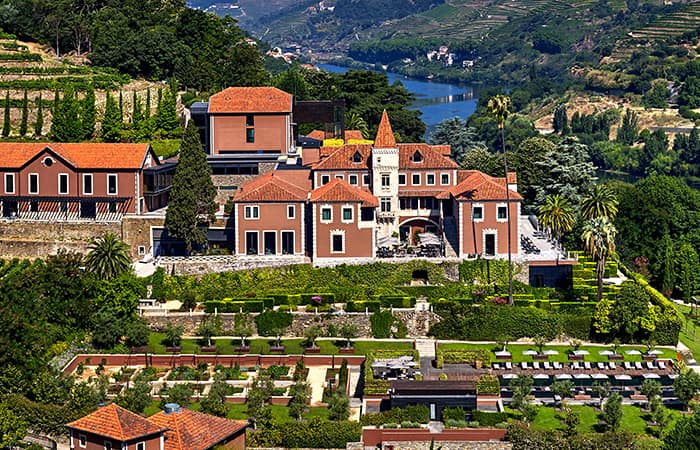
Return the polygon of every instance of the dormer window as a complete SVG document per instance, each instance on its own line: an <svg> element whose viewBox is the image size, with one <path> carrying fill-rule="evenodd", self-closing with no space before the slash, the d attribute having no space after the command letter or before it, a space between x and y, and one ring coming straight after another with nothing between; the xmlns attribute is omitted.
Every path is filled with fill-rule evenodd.
<svg viewBox="0 0 700 450"><path fill-rule="evenodd" d="M422 154L418 151L415 151L415 152L412 157L412 161L416 163L420 163L423 162L423 158Z"/></svg>
<svg viewBox="0 0 700 450"><path fill-rule="evenodd" d="M355 163L361 163L363 158L359 151L356 151L352 157L352 162Z"/></svg>

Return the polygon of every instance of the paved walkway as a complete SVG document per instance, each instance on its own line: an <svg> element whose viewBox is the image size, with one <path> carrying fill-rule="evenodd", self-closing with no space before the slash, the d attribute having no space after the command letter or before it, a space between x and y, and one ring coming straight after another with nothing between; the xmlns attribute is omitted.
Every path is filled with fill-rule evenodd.
<svg viewBox="0 0 700 450"><path fill-rule="evenodd" d="M307 381L311 388L310 407L319 406L322 402L326 371L330 367L326 366L312 366L308 368Z"/></svg>

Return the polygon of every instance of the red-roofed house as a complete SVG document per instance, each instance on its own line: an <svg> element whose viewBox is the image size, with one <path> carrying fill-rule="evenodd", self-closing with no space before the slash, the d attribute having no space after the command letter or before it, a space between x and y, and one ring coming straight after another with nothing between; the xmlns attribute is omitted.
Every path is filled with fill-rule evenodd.
<svg viewBox="0 0 700 450"><path fill-rule="evenodd" d="M101 407L92 413L66 425L70 434L70 448L77 450L81 449L94 450L164 450L164 434L168 428L152 422L115 404Z"/></svg>
<svg viewBox="0 0 700 450"><path fill-rule="evenodd" d="M167 204L171 181L174 173L174 165L160 163L157 156L148 144L56 143L9 143L0 143L0 200L3 217L17 217L29 220L66 220L85 219L105 221L119 220L123 214L141 214L161 208Z"/></svg>
<svg viewBox="0 0 700 450"><path fill-rule="evenodd" d="M310 198L312 213L312 236L313 250L312 257L315 264L325 264L342 261L347 258L351 258L353 263L369 261L376 256L375 210L379 205L378 199L369 192L352 185L344 180L336 178L312 191Z"/></svg>

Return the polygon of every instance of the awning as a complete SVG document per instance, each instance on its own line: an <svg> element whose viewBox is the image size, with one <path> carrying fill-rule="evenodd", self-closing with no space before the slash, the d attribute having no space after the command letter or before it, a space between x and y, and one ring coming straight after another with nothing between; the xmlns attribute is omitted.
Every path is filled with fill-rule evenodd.
<svg viewBox="0 0 700 450"><path fill-rule="evenodd" d="M538 352L534 350L526 350L521 353L524 355L526 355L533 356L538 354Z"/></svg>
<svg viewBox="0 0 700 450"><path fill-rule="evenodd" d="M517 379L518 377L518 375L513 373L505 373L507 374L503 374L502 377L504 379Z"/></svg>
<svg viewBox="0 0 700 450"><path fill-rule="evenodd" d="M547 374L539 373L533 375L533 379L539 380L543 380L548 379L551 377Z"/></svg>
<svg viewBox="0 0 700 450"><path fill-rule="evenodd" d="M595 374L591 374L591 378L594 379L607 379L609 378L608 375L599 373L593 373Z"/></svg>
<svg viewBox="0 0 700 450"><path fill-rule="evenodd" d="M543 350L543 355L558 355L559 353L558 351L554 350L545 350L544 352Z"/></svg>
<svg viewBox="0 0 700 450"><path fill-rule="evenodd" d="M628 350L624 352L629 355L641 355L642 353L638 350Z"/></svg>
<svg viewBox="0 0 700 450"><path fill-rule="evenodd" d="M614 378L617 380L624 381L628 381L632 380L632 377L630 375L624 374L617 374L619 375L614 375Z"/></svg>
<svg viewBox="0 0 700 450"><path fill-rule="evenodd" d="M655 373L646 373L641 376L646 379L659 379L660 377L661 376Z"/></svg>
<svg viewBox="0 0 700 450"><path fill-rule="evenodd" d="M379 237L377 240L377 246L380 247L387 247L396 246L400 245L400 241L397 237L387 236L382 236L384 237Z"/></svg>
<svg viewBox="0 0 700 450"><path fill-rule="evenodd" d="M577 356L589 355L590 353L588 351L584 350L576 350L572 353Z"/></svg>
<svg viewBox="0 0 700 450"><path fill-rule="evenodd" d="M575 374L573 375L574 379L581 380L586 379L590 379L591 377L591 376L585 373L578 373L580 374Z"/></svg>
<svg viewBox="0 0 700 450"><path fill-rule="evenodd" d="M439 245L442 243L436 234L427 232L428 233L419 233L418 236L421 244L424 245Z"/></svg>
<svg viewBox="0 0 700 450"><path fill-rule="evenodd" d="M562 373L560 374L556 374L555 377L558 380L570 380L572 379L572 375L566 373Z"/></svg>
<svg viewBox="0 0 700 450"><path fill-rule="evenodd" d="M602 351L598 351L599 355L608 356L616 354L612 351L608 350L604 350Z"/></svg>

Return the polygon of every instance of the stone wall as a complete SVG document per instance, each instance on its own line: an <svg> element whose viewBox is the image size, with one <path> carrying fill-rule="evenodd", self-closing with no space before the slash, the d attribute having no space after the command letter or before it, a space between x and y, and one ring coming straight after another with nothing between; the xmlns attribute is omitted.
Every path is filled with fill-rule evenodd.
<svg viewBox="0 0 700 450"><path fill-rule="evenodd" d="M163 267L168 274L181 275L202 275L212 273L246 270L259 268L280 267L296 264L310 264L309 259L305 257L282 255L284 256L260 256L250 257L246 256L220 255L214 256L194 256L189 258L177 257L162 257L158 259L157 264Z"/></svg>
<svg viewBox="0 0 700 450"><path fill-rule="evenodd" d="M305 313L293 313L293 323L286 332L286 336L303 337L305 329L312 325L319 325L326 329L331 324L338 328L341 324L352 323L358 328L358 338L372 338L370 316L362 313L351 313L340 315ZM196 335L196 331L201 321L205 317L204 313L171 313L167 315L144 315L150 327L155 330L161 330L170 325L178 325L183 327L185 335ZM430 311L394 310L394 315L407 325L409 336L426 336L429 325L439 321L439 317ZM233 323L235 314L225 313L220 315L223 335L232 335Z"/></svg>
<svg viewBox="0 0 700 450"><path fill-rule="evenodd" d="M217 189L217 192L215 200L218 204L222 205L226 204L228 200L234 196L236 190L229 188L233 186L238 187L250 180L255 178L260 175L273 170L277 166L277 162L269 162L267 163L258 163L258 167L259 175L212 175L212 180L214 185ZM226 187L223 190L222 187Z"/></svg>
<svg viewBox="0 0 700 450"><path fill-rule="evenodd" d="M70 251L75 251L83 253L87 251L90 239L102 236L109 231L121 237L121 225L117 222L33 222L17 220L0 222L0 258L27 258L44 257L50 254L54 254L62 249Z"/></svg>
<svg viewBox="0 0 700 450"><path fill-rule="evenodd" d="M472 450L510 450L514 447L508 442L470 442L472 441L458 442L441 441L435 440L433 448L440 448L443 450L463 450L467 449ZM382 442L382 449L407 450L430 450L431 446L431 442L399 441ZM376 447L366 447L374 449Z"/></svg>

